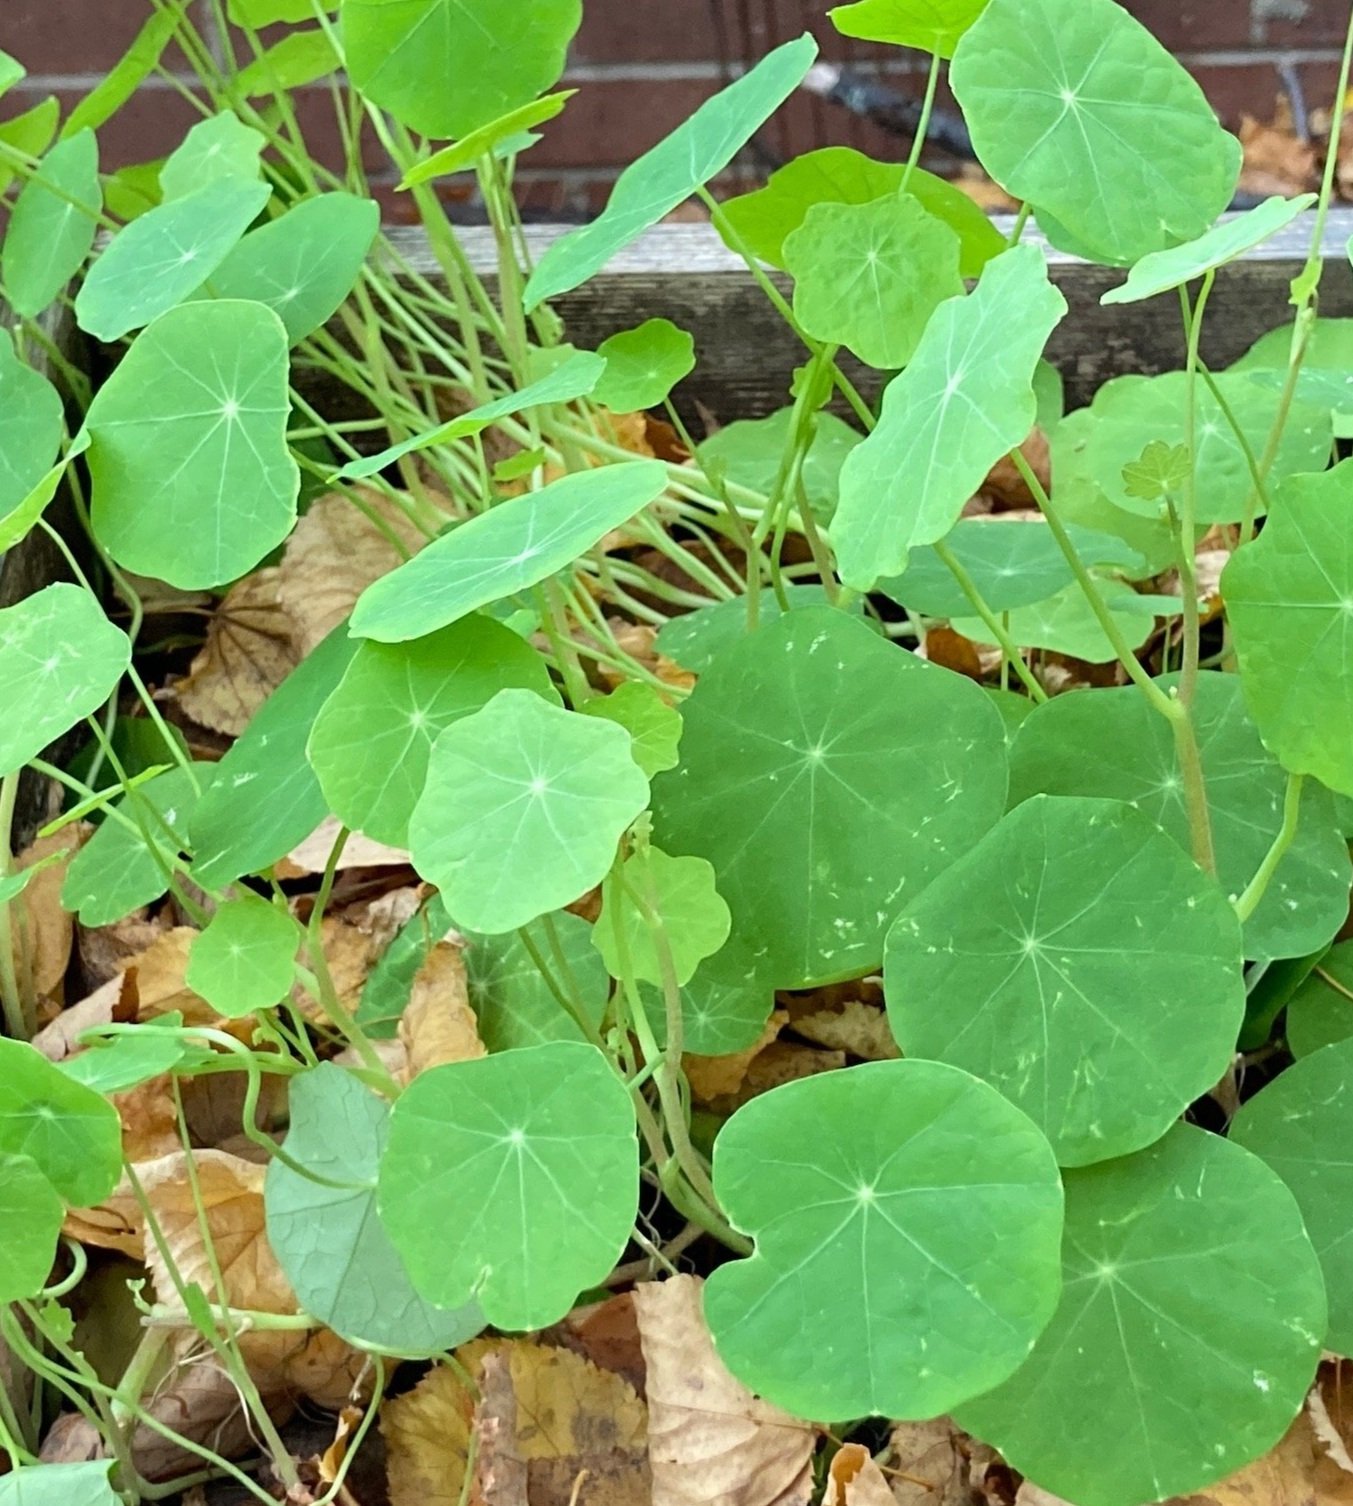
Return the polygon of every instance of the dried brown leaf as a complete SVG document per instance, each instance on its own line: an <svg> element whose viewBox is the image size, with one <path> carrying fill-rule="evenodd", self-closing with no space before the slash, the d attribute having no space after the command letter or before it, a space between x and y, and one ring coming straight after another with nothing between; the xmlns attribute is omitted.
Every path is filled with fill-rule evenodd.
<svg viewBox="0 0 1353 1506"><path fill-rule="evenodd" d="M1005 456L992 468L980 490L992 500L997 512L1013 509L1027 509L1036 506L1036 500L1023 476L1009 456ZM1020 447L1023 457L1045 490L1051 487L1051 464L1049 441L1042 431L1036 426Z"/></svg>
<svg viewBox="0 0 1353 1506"><path fill-rule="evenodd" d="M717 1116L727 1116L753 1098L788 1083L823 1072L841 1069L846 1065L846 1053L842 1050L821 1050L791 1041L777 1040L764 1047L750 1063L741 1083L734 1093L708 1100L707 1107Z"/></svg>
<svg viewBox="0 0 1353 1506"><path fill-rule="evenodd" d="M1244 116L1238 133L1243 147L1243 166L1239 186L1247 192L1262 196L1275 195L1294 196L1316 186L1316 155L1313 146L1300 140L1290 126L1290 120L1264 124L1249 116Z"/></svg>
<svg viewBox="0 0 1353 1506"><path fill-rule="evenodd" d="M542 1335L545 1340L574 1350L602 1368L622 1375L641 1396L645 1393L646 1372L638 1328L633 1293L626 1292L602 1302L574 1310L569 1316Z"/></svg>
<svg viewBox="0 0 1353 1506"><path fill-rule="evenodd" d="M607 618L608 624L620 648L646 668L665 684L687 691L695 684L696 676L659 653L656 648L657 629L649 624L632 623L620 618ZM597 670L598 674L608 687L614 688L627 678L626 674L611 665L599 664Z"/></svg>
<svg viewBox="0 0 1353 1506"><path fill-rule="evenodd" d="M172 924L168 906L161 908L153 918L146 918L144 912L138 912L110 925L94 928L79 927L76 943L81 974L87 988L95 988L124 971L129 960L150 947Z"/></svg>
<svg viewBox="0 0 1353 1506"><path fill-rule="evenodd" d="M789 1018L788 1012L777 1009L772 1014L758 1040L743 1051L716 1057L685 1055L683 1064L693 1097L698 1104L705 1105L716 1099L738 1092L745 1081L753 1061L776 1039Z"/></svg>
<svg viewBox="0 0 1353 1506"><path fill-rule="evenodd" d="M409 1393L386 1401L381 1408L379 1425L387 1452L387 1466L391 1506L461 1506L475 1403L452 1368L439 1366L429 1371Z"/></svg>
<svg viewBox="0 0 1353 1506"><path fill-rule="evenodd" d="M278 878L293 879L321 874L326 870L341 825L336 817L328 817L322 825L276 865ZM336 871L341 872L362 868L375 868L410 865L410 857L407 851L387 846L357 833L350 833L338 861Z"/></svg>
<svg viewBox="0 0 1353 1506"><path fill-rule="evenodd" d="M830 1466L823 1506L895 1506L895 1500L886 1478L866 1448L856 1443L846 1443L835 1453Z"/></svg>
<svg viewBox="0 0 1353 1506"><path fill-rule="evenodd" d="M476 1015L470 1005L466 971L461 946L441 940L434 945L414 979L409 1000L399 1022L399 1039L407 1050L406 1081L431 1067L478 1058L487 1053L478 1032Z"/></svg>
<svg viewBox="0 0 1353 1506"><path fill-rule="evenodd" d="M36 873L11 908L15 970L21 986L35 998L60 1004L63 1000L63 985L70 959L74 934L73 919L60 905L60 892L70 860L93 831L86 823L76 823L48 837L38 839L14 859L13 870L22 871L61 851L67 856Z"/></svg>
<svg viewBox="0 0 1353 1506"><path fill-rule="evenodd" d="M701 1311L701 1283L696 1277L678 1276L660 1283L640 1283L633 1295L646 1366L649 1415L649 1455L653 1480L653 1506L798 1506L809 1501L812 1489L812 1460L818 1429L755 1397L730 1374L716 1353Z"/></svg>
<svg viewBox="0 0 1353 1506"><path fill-rule="evenodd" d="M77 1044L79 1036L89 1029L114 1023L129 1023L138 1017L138 996L134 979L120 972L86 998L62 1011L33 1037L32 1045L52 1062L62 1062L82 1049Z"/></svg>
<svg viewBox="0 0 1353 1506"><path fill-rule="evenodd" d="M983 662L978 645L946 625L927 629L917 655L930 662L976 680L981 680L983 673Z"/></svg>
<svg viewBox="0 0 1353 1506"><path fill-rule="evenodd" d="M888 1026L887 1017L883 1010L858 1000L848 1000L835 1009L824 1009L794 1019L793 1028L796 1033L816 1045L871 1061L896 1059L901 1054Z"/></svg>
<svg viewBox="0 0 1353 1506"><path fill-rule="evenodd" d="M889 1478L893 1497L898 1506L969 1506L975 1497L970 1482L974 1443L945 1417L920 1422L904 1422L895 1426L890 1438Z"/></svg>

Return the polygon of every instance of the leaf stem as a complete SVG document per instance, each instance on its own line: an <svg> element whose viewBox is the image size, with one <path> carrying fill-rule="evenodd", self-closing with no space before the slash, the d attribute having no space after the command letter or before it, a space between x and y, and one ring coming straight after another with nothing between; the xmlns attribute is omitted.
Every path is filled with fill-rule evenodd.
<svg viewBox="0 0 1353 1506"><path fill-rule="evenodd" d="M1282 824L1269 850L1256 873L1241 895L1232 902L1241 922L1249 920L1262 900L1272 879L1295 839L1299 824L1304 775L1289 772L1284 802Z"/></svg>

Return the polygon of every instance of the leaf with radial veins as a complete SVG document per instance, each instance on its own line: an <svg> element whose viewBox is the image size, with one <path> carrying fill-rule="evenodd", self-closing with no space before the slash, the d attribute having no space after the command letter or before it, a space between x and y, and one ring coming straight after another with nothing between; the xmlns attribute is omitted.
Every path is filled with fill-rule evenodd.
<svg viewBox="0 0 1353 1506"><path fill-rule="evenodd" d="M113 1491L108 1479L111 1461L104 1460L77 1464L40 1464L18 1468L0 1481L0 1506L121 1506L123 1497Z"/></svg>
<svg viewBox="0 0 1353 1506"><path fill-rule="evenodd" d="M542 655L516 633L478 613L424 638L393 645L362 639L342 679L315 719L306 751L329 806L343 824L389 846L407 846L409 819L423 790L431 750L439 734L456 720L482 708L501 690L515 686L557 701Z"/></svg>
<svg viewBox="0 0 1353 1506"><path fill-rule="evenodd" d="M32 319L45 310L81 268L93 245L103 204L98 173L98 147L93 133L85 131L58 143L42 160L37 177L27 182L14 204L4 242L0 270L8 300L16 313Z"/></svg>
<svg viewBox="0 0 1353 1506"><path fill-rule="evenodd" d="M1121 265L1202 235L1230 202L1241 164L1241 144L1221 127L1201 88L1145 27L1113 0L993 0L957 47L950 77L982 165L1014 197L1032 203L1052 244L1097 261Z"/></svg>
<svg viewBox="0 0 1353 1506"><path fill-rule="evenodd" d="M350 294L379 230L379 208L374 202L337 191L307 199L245 236L212 274L202 291L218 299L249 299L265 304L281 318L293 345L322 327Z"/></svg>
<svg viewBox="0 0 1353 1506"><path fill-rule="evenodd" d="M1106 292L1099 301L1106 306L1140 301L1178 288L1242 256L1285 228L1315 203L1318 195L1306 194L1290 199L1274 196L1240 215L1223 221L1196 239L1181 246L1150 253L1132 267L1125 283Z"/></svg>
<svg viewBox="0 0 1353 1506"><path fill-rule="evenodd" d="M0 1155L29 1156L59 1195L74 1207L95 1204L111 1192L121 1172L121 1126L116 1109L99 1093L71 1079L27 1042L0 1038Z"/></svg>
<svg viewBox="0 0 1353 1506"><path fill-rule="evenodd" d="M1168 835L1130 806L1113 801L1040 796L1021 804L902 911L887 935L885 985L890 1025L904 1055L948 1062L988 1081L1040 1125L1062 1165L1079 1166L1128 1154L1152 1143L1226 1072L1246 1010L1240 924L1225 894ZM981 907L966 902L976 892L986 896Z"/></svg>
<svg viewBox="0 0 1353 1506"><path fill-rule="evenodd" d="M774 991L762 975L758 959L734 936L721 949L702 963L689 983L680 989L684 1051L714 1057L740 1052L756 1044L764 1032L775 1005ZM641 983L638 991L659 1045L667 1044L667 1003L663 988Z"/></svg>
<svg viewBox="0 0 1353 1506"><path fill-rule="evenodd" d="M345 58L354 86L369 100L421 135L442 139L463 137L530 101L557 82L564 69L568 46L582 19L582 0L519 0L505 8L500 0L344 0L342 15Z"/></svg>
<svg viewBox="0 0 1353 1506"><path fill-rule="evenodd" d="M902 573L911 547L939 542L949 531L994 464L1028 436L1037 414L1032 378L1050 333L1066 312L1066 300L1049 282L1044 254L1033 246L1019 246L988 263L974 292L941 305L927 326L910 366L887 386L877 429L849 456L841 475L841 499L830 531L842 579L857 590L869 590L881 578Z"/></svg>
<svg viewBox="0 0 1353 1506"><path fill-rule="evenodd" d="M606 1278L625 1247L636 1216L639 1166L633 1102L624 1083L598 1049L579 1042L556 1042L425 1070L404 1092L392 1112L388 1147L381 1161L378 1197L380 1217L424 1298L452 1308L477 1300L491 1325L512 1331L541 1328L565 1316L582 1291Z"/></svg>
<svg viewBox="0 0 1353 1506"><path fill-rule="evenodd" d="M631 755L629 733L615 724L563 710L528 689L501 690L484 708L446 727L433 747L425 786L409 824L414 868L442 891L448 911L471 929L496 934L520 927L543 914L571 903L599 882L610 867L621 835L648 803L648 782Z"/></svg>
<svg viewBox="0 0 1353 1506"><path fill-rule="evenodd" d="M390 1105L337 1065L328 1062L291 1080L289 1091L290 1123L284 1147L292 1160L338 1187L307 1178L278 1159L269 1164L264 1193L268 1241L304 1309L350 1342L408 1357L423 1357L457 1347L483 1330L484 1317L473 1303L451 1310L431 1305L415 1291L404 1264L376 1214L376 1184L389 1130Z"/></svg>
<svg viewBox="0 0 1353 1506"><path fill-rule="evenodd" d="M733 932L754 952L770 986L795 990L861 975L879 964L887 925L910 897L997 823L1006 795L1005 741L1000 717L975 683L902 652L844 613L830 608L803 608L763 627L718 653L683 706L682 758L677 769L654 780L654 840L668 853L701 856L713 864L717 886L733 915Z"/></svg>
<svg viewBox="0 0 1353 1506"><path fill-rule="evenodd" d="M1298 400L1316 407L1326 405L1333 409L1335 436L1342 438L1353 437L1353 319L1317 318L1310 327L1296 390ZM1228 371L1248 373L1252 379L1270 386L1270 390L1279 391L1286 385L1294 332L1290 325L1264 334Z"/></svg>
<svg viewBox="0 0 1353 1506"><path fill-rule="evenodd" d="M794 409L787 407L763 418L736 420L716 431L697 446L697 459L706 472L717 470L723 479L769 496L775 487L780 467L791 441L795 420ZM828 523L837 507L841 471L847 457L862 441L863 436L831 412L825 411L814 414L814 433L800 469L801 486L816 520ZM691 621L689 616L671 619L668 624ZM773 604L777 599L769 588L764 597ZM806 587L788 586L789 593L802 592ZM738 606L745 617L745 602Z"/></svg>
<svg viewBox="0 0 1353 1506"><path fill-rule="evenodd" d="M1245 697L1265 745L1288 771L1313 775L1338 793L1353 795L1353 702L1346 693L1353 665L1353 463L1347 460L1325 474L1291 477L1274 497L1272 512L1261 534L1236 552L1223 573L1222 585Z"/></svg>
<svg viewBox="0 0 1353 1506"><path fill-rule="evenodd" d="M103 1094L124 1092L175 1068L205 1066L210 1070L217 1059L212 1048L197 1044L183 1035L183 1014L179 1011L171 1011L128 1027L120 1027L116 1033L89 1040L88 1033L81 1036L83 1049L57 1064L68 1077Z"/></svg>
<svg viewBox="0 0 1353 1506"><path fill-rule="evenodd" d="M960 274L974 279L988 261L1006 249L1006 240L972 198L945 180L916 167L908 174L906 164L876 161L849 147L833 146L802 154L773 172L764 188L725 201L722 206L725 223L717 228L734 250L740 245L764 261L785 270L784 245L788 236L802 224L810 208L817 204L865 204L885 196L896 196L906 182L908 196L916 199L929 214L948 225L960 238Z"/></svg>
<svg viewBox="0 0 1353 1506"><path fill-rule="evenodd" d="M254 895L224 902L191 944L185 975L186 984L226 1018L238 1018L273 1007L286 997L294 981L294 965L302 934L295 920L285 911Z"/></svg>
<svg viewBox="0 0 1353 1506"><path fill-rule="evenodd" d="M960 246L956 233L909 194L887 196L862 204L822 203L809 207L802 222L784 241L784 264L795 279L794 312L800 326L818 341L845 346L866 364L881 369L899 368L910 362L930 318L942 301L965 292L959 270Z"/></svg>
<svg viewBox="0 0 1353 1506"><path fill-rule="evenodd" d="M1103 665L1117 659L1117 651L1079 585L1072 583L1044 601L1009 611L1006 625L1012 641L1024 648L1036 648ZM1179 597L1141 595L1119 580L1099 576L1099 593L1114 615L1124 640L1134 650L1146 642L1156 630L1156 618L1177 616L1183 611ZM979 616L951 618L951 625L956 632L978 643L989 643L993 634Z"/></svg>
<svg viewBox="0 0 1353 1506"><path fill-rule="evenodd" d="M1345 1356L1353 1351L1353 1166L1347 1150L1353 1142L1353 1040L1346 1039L1319 1050L1287 1068L1241 1107L1230 1127L1230 1137L1263 1160L1283 1179L1296 1199L1324 1271L1329 1303L1329 1325L1324 1338L1325 1346Z"/></svg>
<svg viewBox="0 0 1353 1506"><path fill-rule="evenodd" d="M586 282L616 254L726 168L743 146L800 84L817 56L817 43L806 34L773 50L750 70L705 103L669 136L623 171L604 211L597 219L555 242L539 261L525 288L524 300L527 311Z"/></svg>
<svg viewBox="0 0 1353 1506"><path fill-rule="evenodd" d="M664 983L663 955L654 934L652 921L659 923L665 936L677 985L688 985L701 963L722 948L732 927L728 907L717 892L713 867L700 857L673 857L652 846L627 858L620 870L618 885L607 879L601 910L593 930L593 941L613 978L624 978L626 965L632 978L660 986Z"/></svg>
<svg viewBox="0 0 1353 1506"><path fill-rule="evenodd" d="M290 413L288 341L280 319L256 302L191 303L166 313L142 333L96 395L87 415L93 531L112 557L127 568L190 591L224 584L245 574L287 537L296 519L300 473L287 448L286 429Z"/></svg>
<svg viewBox="0 0 1353 1506"><path fill-rule="evenodd" d="M995 1446L1012 1466L1047 1490L1086 1506L1129 1506L1194 1493L1263 1454L1281 1438L1300 1406L1319 1360L1326 1305L1319 1264L1290 1191L1262 1162L1235 1145L1191 1125L1178 1125L1156 1146L1130 1157L1067 1173L1062 1303L1025 1363L1000 1388L955 1410L957 1423Z"/></svg>
<svg viewBox="0 0 1353 1506"><path fill-rule="evenodd" d="M682 727L681 715L651 685L636 681L627 681L605 696L593 696L578 709L583 713L618 723L631 733L633 758L648 777L676 766Z"/></svg>
<svg viewBox="0 0 1353 1506"><path fill-rule="evenodd" d="M102 341L112 341L146 325L193 294L229 254L267 202L272 190L264 183L220 178L187 196L154 208L120 230L93 264L74 300L79 327Z"/></svg>
<svg viewBox="0 0 1353 1506"><path fill-rule="evenodd" d="M929 1418L1003 1381L1021 1363L1058 1303L1062 1192L1049 1145L1026 1116L969 1074L934 1062L895 1060L816 1076L775 1088L739 1109L720 1131L714 1150L714 1179L720 1205L734 1226L756 1239L755 1255L721 1265L705 1283L704 1309L719 1355L743 1384L800 1417Z"/></svg>
<svg viewBox="0 0 1353 1506"><path fill-rule="evenodd" d="M694 337L665 318L654 318L633 329L616 333L603 342L597 353L607 360L606 369L593 394L596 401L616 412L624 413L656 407L666 399L677 384L695 368Z"/></svg>
<svg viewBox="0 0 1353 1506"><path fill-rule="evenodd" d="M58 582L8 608L0 609L0 703L11 710L0 722L0 773L14 773L57 737L109 700L131 660L131 645L125 633L107 620L96 598L82 588Z"/></svg>
<svg viewBox="0 0 1353 1506"><path fill-rule="evenodd" d="M837 31L844 36L856 39L914 48L951 58L959 40L985 9L989 0L858 0L852 4L838 6L828 14Z"/></svg>
<svg viewBox="0 0 1353 1506"><path fill-rule="evenodd" d="M232 179L256 182L261 176L261 153L267 143L262 134L242 122L232 112L226 111L201 121L190 129L182 142L164 163L159 176L164 201L183 198L218 180Z"/></svg>
<svg viewBox="0 0 1353 1506"><path fill-rule="evenodd" d="M0 1302L9 1303L30 1299L39 1295L51 1276L65 1213L63 1201L29 1155L0 1154Z"/></svg>
<svg viewBox="0 0 1353 1506"><path fill-rule="evenodd" d="M397 186L402 191L436 179L474 168L482 158L509 148L514 138L558 116L577 90L563 90L525 104L480 127L410 168Z"/></svg>
<svg viewBox="0 0 1353 1506"><path fill-rule="evenodd" d="M1171 729L1133 686L1059 697L1035 709L1019 730L1011 750L1011 804L1040 793L1122 800L1134 805L1188 851L1190 838L1183 782ZM1239 682L1233 675L1205 674L1199 680L1194 706L1195 729L1207 786L1219 882L1227 894L1239 894L1253 877L1280 831L1286 780L1282 770L1263 746L1247 712ZM1327 943L1345 917L1352 870L1330 793L1312 784L1305 791L1297 834L1258 908L1245 925L1245 955L1259 960L1306 955Z"/></svg>
<svg viewBox="0 0 1353 1506"><path fill-rule="evenodd" d="M393 643L423 636L454 623L471 612L528 589L560 571L658 497L667 485L667 468L656 461L634 461L568 474L539 490L505 501L453 528L402 565L366 589L352 614L352 634Z"/></svg>
<svg viewBox="0 0 1353 1506"><path fill-rule="evenodd" d="M43 376L18 358L8 332L0 332L0 525L24 505L49 471L63 437L63 400L53 385Z"/></svg>

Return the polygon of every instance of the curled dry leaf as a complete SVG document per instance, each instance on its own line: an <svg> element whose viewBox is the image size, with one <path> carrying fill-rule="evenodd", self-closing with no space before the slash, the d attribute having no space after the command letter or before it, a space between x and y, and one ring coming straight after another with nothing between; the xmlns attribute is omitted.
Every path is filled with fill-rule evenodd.
<svg viewBox="0 0 1353 1506"><path fill-rule="evenodd" d="M733 1093L708 1099L707 1106L716 1116L727 1116L753 1098L787 1083L828 1071L838 1070L846 1065L846 1053L842 1050L821 1050L792 1041L776 1040L764 1047L751 1061L739 1086Z"/></svg>
<svg viewBox="0 0 1353 1506"><path fill-rule="evenodd" d="M988 1499L982 1487L987 1466L996 1458L993 1452L956 1428L947 1417L920 1422L898 1423L891 1434L888 1476L896 1506L974 1506L975 1501Z"/></svg>
<svg viewBox="0 0 1353 1506"><path fill-rule="evenodd" d="M660 653L655 648L657 631L652 625L627 622L619 618L607 618L608 625L621 649L646 668L665 684L684 691L692 689L697 677ZM597 672L603 682L610 688L615 688L629 677L612 666L604 663L598 665Z"/></svg>
<svg viewBox="0 0 1353 1506"><path fill-rule="evenodd" d="M857 1443L847 1443L838 1450L831 1462L823 1506L897 1506L885 1476L867 1449Z"/></svg>
<svg viewBox="0 0 1353 1506"><path fill-rule="evenodd" d="M470 1005L466 972L461 946L442 940L434 945L414 979L408 1004L399 1021L399 1038L406 1049L405 1081L432 1067L477 1058L487 1053L478 1032L477 1019Z"/></svg>
<svg viewBox="0 0 1353 1506"><path fill-rule="evenodd" d="M22 871L51 857L53 853L65 852L65 857L38 871L11 907L15 971L21 988L41 1003L61 1005L64 998L63 986L70 959L74 934L73 918L60 905L60 893L70 860L94 830L82 821L33 843L14 859L14 871Z"/></svg>
<svg viewBox="0 0 1353 1506"><path fill-rule="evenodd" d="M885 1012L860 1000L847 1000L835 1008L825 1008L794 1018L792 1027L796 1034L816 1045L868 1061L897 1059L901 1054L889 1029Z"/></svg>
<svg viewBox="0 0 1353 1506"><path fill-rule="evenodd" d="M742 1051L722 1056L710 1057L688 1054L683 1059L683 1065L694 1099L698 1104L707 1105L716 1099L737 1093L743 1085L753 1062L777 1037L789 1018L787 1011L777 1009L772 1014L757 1041Z"/></svg>
<svg viewBox="0 0 1353 1506"><path fill-rule="evenodd" d="M324 873L341 827L337 817L329 817L308 837L276 865L277 876L282 879L295 879ZM336 871L342 872L354 869L406 866L411 862L408 851L387 846L355 832L349 835L339 858Z"/></svg>
<svg viewBox="0 0 1353 1506"><path fill-rule="evenodd" d="M124 971L130 959L149 948L172 924L169 907L165 906L149 919L142 910L110 925L92 928L79 927L76 940L80 970L86 987L95 988Z"/></svg>
<svg viewBox="0 0 1353 1506"><path fill-rule="evenodd" d="M622 1375L641 1396L646 1392L646 1373L633 1293L627 1292L598 1303L576 1309L542 1336L545 1340L576 1351L602 1368Z"/></svg>
<svg viewBox="0 0 1353 1506"><path fill-rule="evenodd" d="M791 1506L809 1501L813 1485L811 1462L818 1436L817 1428L755 1397L730 1374L717 1355L703 1317L700 1280L679 1275L660 1283L640 1283L633 1295L646 1366L649 1415L649 1455L653 1481L653 1506Z"/></svg>
<svg viewBox="0 0 1353 1506"><path fill-rule="evenodd" d="M925 633L917 656L975 680L981 680L984 672L983 657L976 643L949 627L930 627Z"/></svg>
<svg viewBox="0 0 1353 1506"><path fill-rule="evenodd" d="M33 1037L31 1044L52 1062L62 1062L81 1049L77 1044L79 1037L87 1030L114 1023L128 1023L137 1019L139 998L134 977L120 971L86 998L62 1011Z"/></svg>
<svg viewBox="0 0 1353 1506"><path fill-rule="evenodd" d="M1353 1396L1350 1392L1350 1383L1353 1379L1353 1364L1335 1359L1322 1365L1307 1401L1307 1411L1318 1443L1332 1463L1353 1478Z"/></svg>
<svg viewBox="0 0 1353 1506"><path fill-rule="evenodd" d="M1243 190L1261 197L1272 195L1294 196L1315 187L1317 182L1315 150L1310 143L1302 142L1291 127L1290 112L1284 112L1271 124L1262 123L1247 115L1243 117L1238 135L1243 147L1243 167L1239 185Z"/></svg>

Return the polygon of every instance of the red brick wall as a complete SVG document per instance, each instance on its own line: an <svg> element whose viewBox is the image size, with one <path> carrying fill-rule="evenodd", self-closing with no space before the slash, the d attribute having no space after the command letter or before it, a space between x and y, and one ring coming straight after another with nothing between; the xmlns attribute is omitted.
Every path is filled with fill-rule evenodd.
<svg viewBox="0 0 1353 1506"><path fill-rule="evenodd" d="M597 200L619 167L664 135L718 85L728 67L809 26L819 35L829 56L878 68L901 88L915 88L918 81L906 55L890 49L857 48L837 37L825 18L828 0L585 0L586 18L574 50L570 79L582 90L522 165L522 178L537 213L581 208ZM1194 71L1230 125L1246 113L1267 120L1283 87L1281 68L1295 72L1312 108L1329 104L1349 0L1126 0L1130 8ZM51 91L72 100L116 58L149 10L148 0L0 0L0 46L25 61L31 76L9 99L25 106ZM105 160L111 164L154 157L171 145L194 116L166 80L154 80L103 134ZM886 154L898 144L864 129L838 108L805 97L794 100L764 137L769 153L780 156L841 140ZM333 143L322 89L303 102L303 118L313 121L318 144Z"/></svg>

